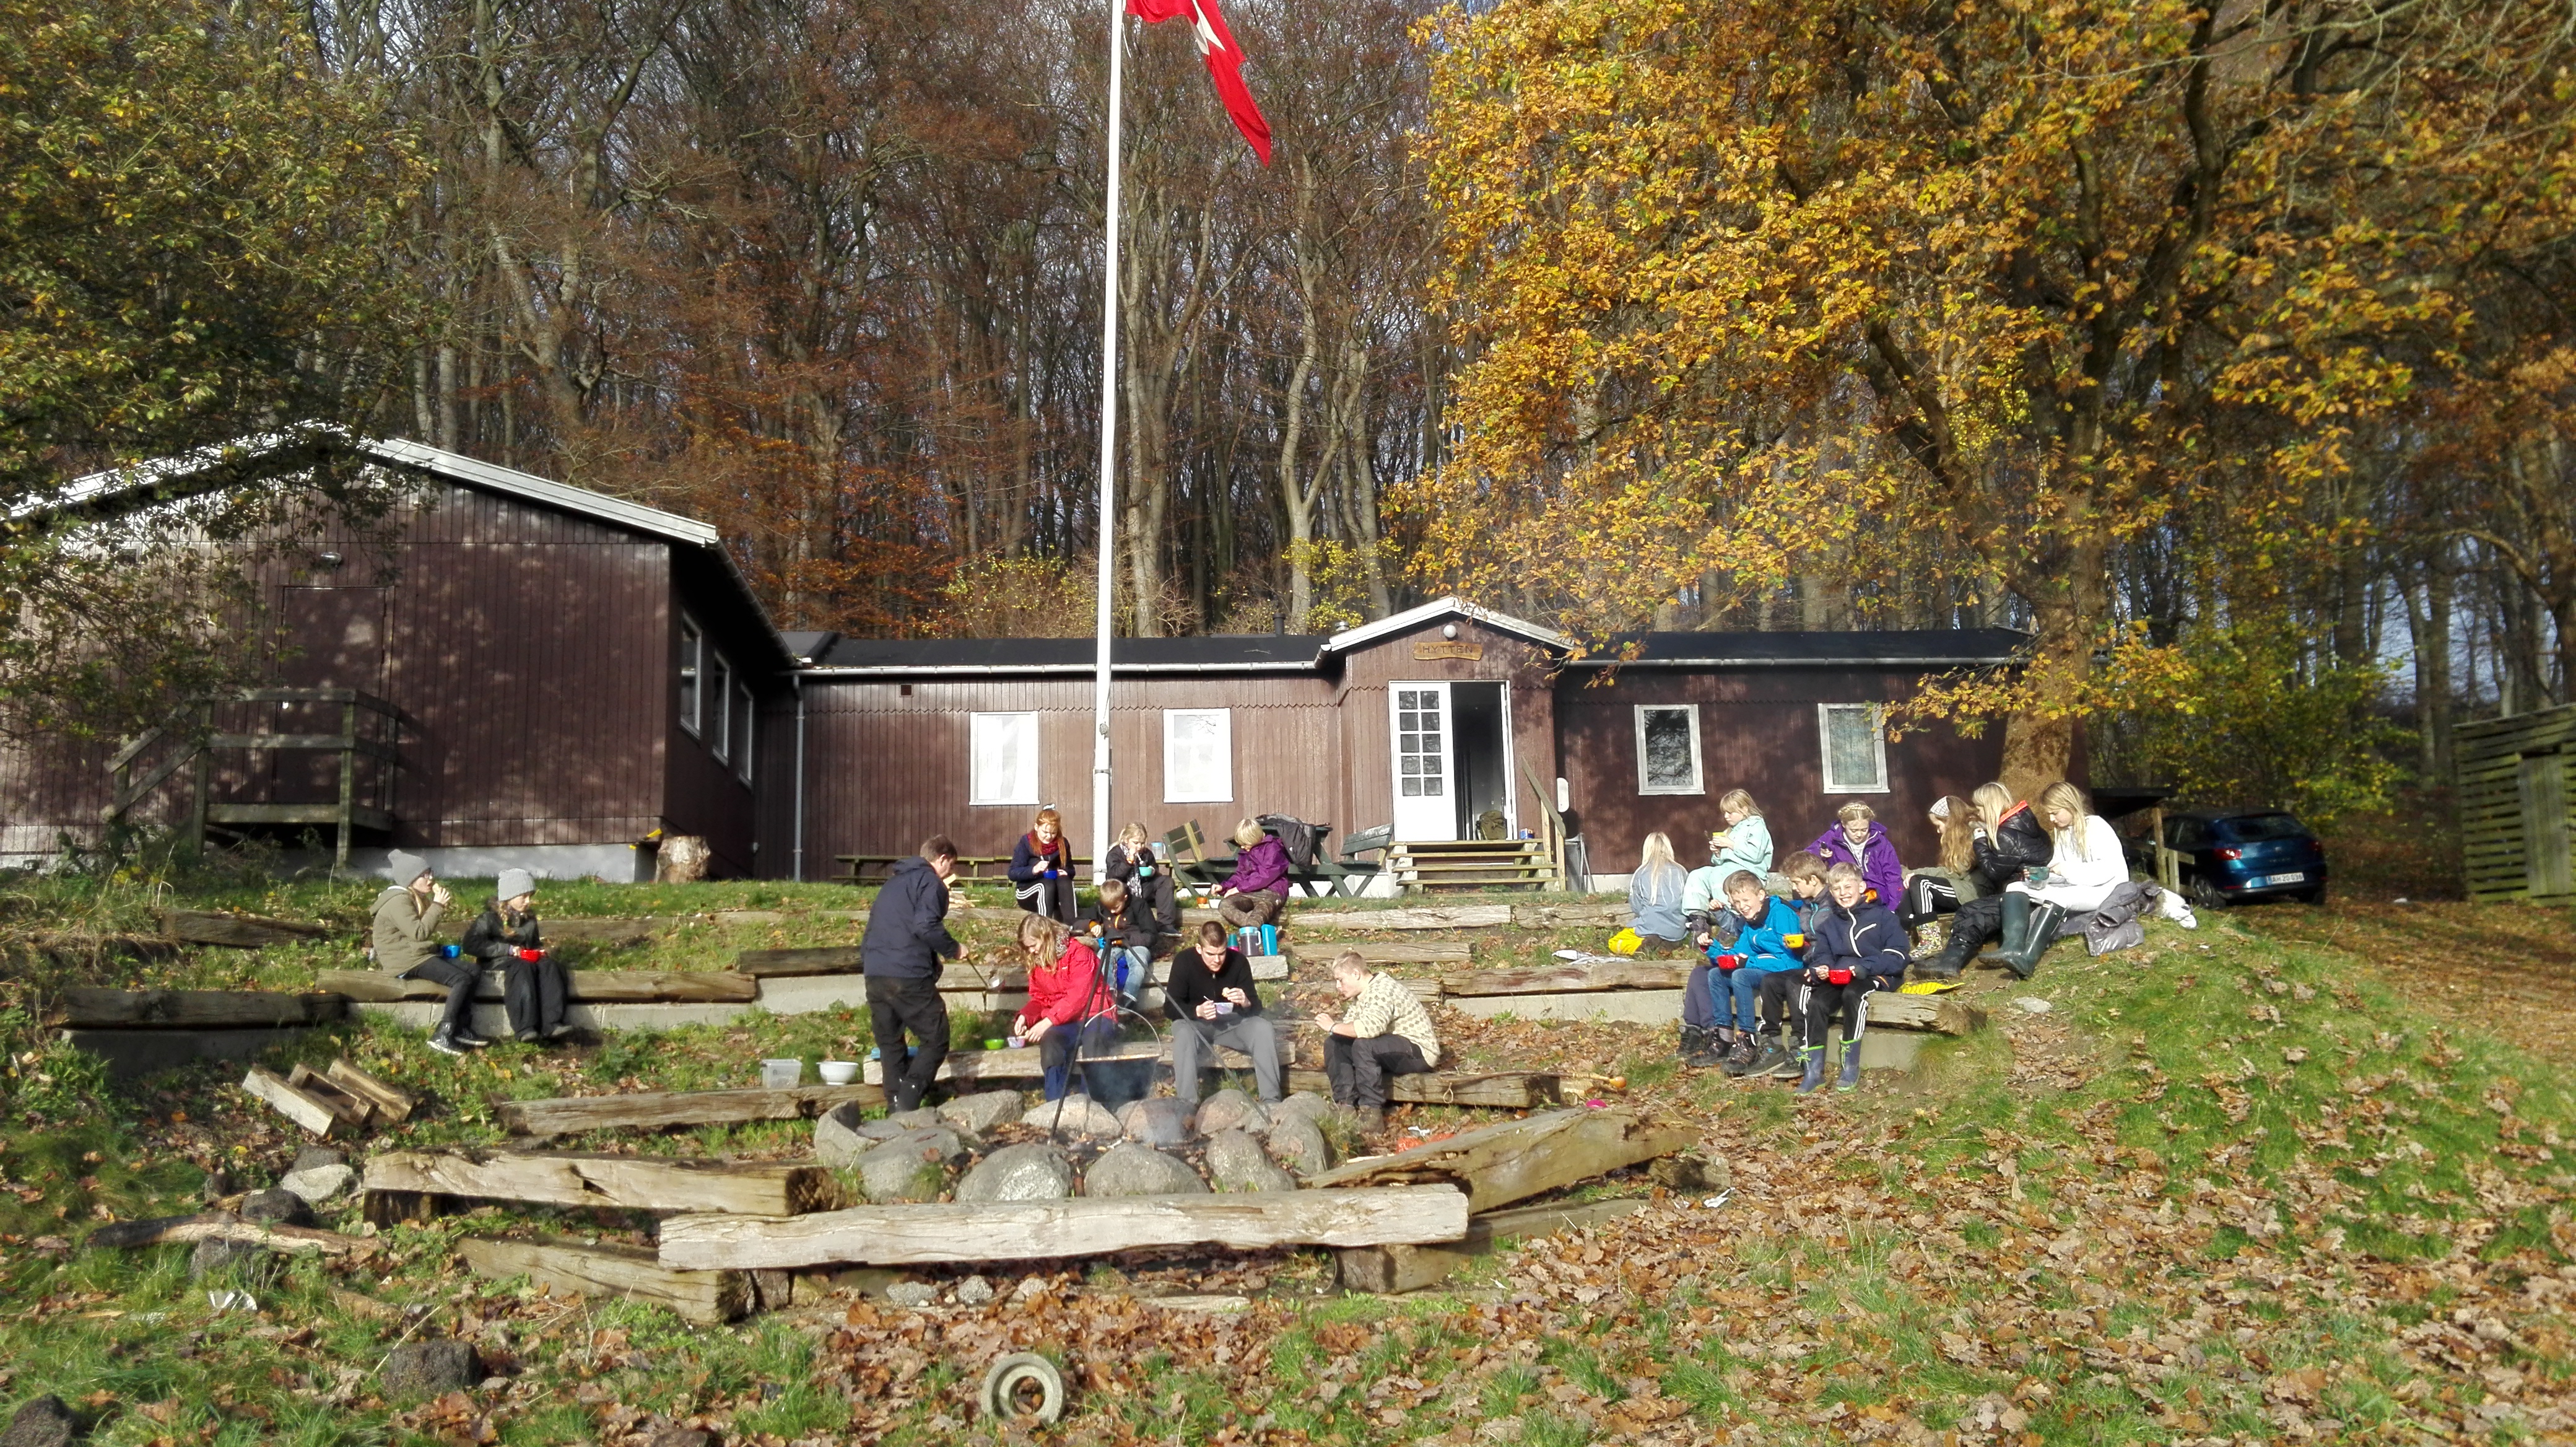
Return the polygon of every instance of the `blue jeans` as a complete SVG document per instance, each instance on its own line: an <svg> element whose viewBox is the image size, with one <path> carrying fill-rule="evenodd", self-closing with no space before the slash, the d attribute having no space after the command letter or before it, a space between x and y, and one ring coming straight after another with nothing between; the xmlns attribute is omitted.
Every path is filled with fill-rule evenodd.
<svg viewBox="0 0 2576 1447"><path fill-rule="evenodd" d="M1695 967L1685 989L1684 1022L1696 1028L1733 1028L1751 1032L1756 1028L1756 1003L1761 973L1748 967L1722 972L1709 963Z"/></svg>
<svg viewBox="0 0 2576 1447"><path fill-rule="evenodd" d="M1151 953L1142 947L1120 946L1108 951L1107 965L1114 983L1121 994L1133 994L1141 991L1146 982L1152 958Z"/></svg>

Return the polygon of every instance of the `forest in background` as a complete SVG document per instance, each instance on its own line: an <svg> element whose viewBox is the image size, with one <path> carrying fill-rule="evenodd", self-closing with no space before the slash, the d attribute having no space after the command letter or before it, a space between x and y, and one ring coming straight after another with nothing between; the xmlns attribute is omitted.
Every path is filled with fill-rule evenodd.
<svg viewBox="0 0 2576 1447"><path fill-rule="evenodd" d="M2092 36L2026 80L2010 23L1982 30L1941 8L1779 0L1726 14L1571 0L1449 12L1419 0L1313 7L1241 0L1228 11L1278 148L1264 169L1226 123L1185 28L1128 25L1119 614L1124 632L1324 631L1451 589L1573 629L2054 626L2046 573L2092 595L2061 643L2097 657L2160 649L2131 689L2060 700L2128 772L2168 774L2233 739L2204 789L2320 806L2381 792L2401 769L2439 780L2454 718L2566 700L2576 631L2576 406L2571 404L2566 25L2547 8L2271 0L2209 14L2164 4L2060 15L2045 37ZM62 123L16 131L7 165L60 208L19 212L5 241L22 409L4 419L12 490L301 417L360 424L703 518L725 530L782 627L915 636L1087 633L1095 538L1105 7L1066 0L625 0L93 1L68 9L15 2L12 106ZM2161 401L2193 389L2198 412L2108 434L2114 450L2199 462L2130 472L2072 550L2064 513L1993 530L1945 503L1863 353L1781 311L1804 370L1704 375L1724 444L1803 479L1856 478L1851 496L1767 511L1712 508L1621 371L1638 357L1549 352L1500 394L1493 362L1530 336L1494 279L1532 254L1571 272L1601 197L1722 172L1709 149L1584 150L1581 137L1650 131L1669 95L1758 60L1782 77L1839 53L1842 83L1745 99L1743 113L1853 158L1902 129L1871 106L1893 95L1970 132L2017 105L2113 115L2098 137L2140 195L2190 157L2189 75L2233 82L2254 165L2204 170L2235 209L2301 196L2270 229L2224 213L2189 245L2262 263L2263 303L2188 288L2190 346L2157 346L2154 320L2107 343L2096 390ZM1564 295L1563 325L1609 345L1689 314L1670 292ZM121 211L135 169L63 167L66 154L156 156L219 96L208 157L168 156L161 210ZM1636 210L1596 252L1646 280L1703 242ZM2036 260L2006 246L1981 258L2033 312L2081 313ZM1819 151L1818 176L1903 234L1922 208ZM88 371L44 363L86 308L133 345ZM2079 204L2075 144L1992 187ZM1867 251L1811 208L1816 277ZM1566 485L1568 450L1630 466L1610 493ZM1984 479L2052 485L2050 454L2003 450ZM1484 466L1522 420L1548 439L1525 472ZM1563 128L1530 146L1482 128L1493 105ZM2404 206L2444 208L2439 245L2385 236ZM1632 70L1571 105L1546 87L1597 62ZM153 367L171 347L229 352L184 387ZM28 677L47 666L43 629L20 629L0 660ZM2343 308L2288 331L2276 298L2325 295ZM142 230L106 263L75 256L99 225ZM2211 383L2275 352L2298 360L2231 391ZM2311 118L2344 94L2368 101L2368 125ZM1516 185L1529 207L1500 232L1483 208ZM2370 397L2319 389L2338 367L2372 372ZM2153 208L2097 255L2116 274ZM2309 243L2338 224L2382 233L2338 250ZM96 577L80 608L139 607ZM1528 63L1500 85L1478 66L1504 53ZM2260 149L2297 121L2306 151ZM2102 78L2167 77L2097 96Z"/></svg>

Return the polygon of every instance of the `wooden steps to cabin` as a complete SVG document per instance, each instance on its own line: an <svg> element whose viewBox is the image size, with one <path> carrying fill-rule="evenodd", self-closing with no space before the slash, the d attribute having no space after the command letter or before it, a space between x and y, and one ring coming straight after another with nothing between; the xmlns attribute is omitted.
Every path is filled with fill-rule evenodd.
<svg viewBox="0 0 2576 1447"><path fill-rule="evenodd" d="M1447 888L1521 887L1535 889L1555 888L1561 880L1555 859L1541 840L1459 840L1451 841L1411 841L1388 846L1385 869L1407 893Z"/></svg>

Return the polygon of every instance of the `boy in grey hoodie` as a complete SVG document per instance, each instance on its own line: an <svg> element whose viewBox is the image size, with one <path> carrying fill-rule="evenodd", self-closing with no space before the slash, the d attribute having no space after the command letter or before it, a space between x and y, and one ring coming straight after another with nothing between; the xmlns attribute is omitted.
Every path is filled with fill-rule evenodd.
<svg viewBox="0 0 2576 1447"><path fill-rule="evenodd" d="M428 1042L432 1049L452 1056L490 1043L471 1031L471 1007L480 969L459 959L456 946L437 944L435 937L453 896L436 879L424 858L397 849L388 857L395 882L378 896L372 912L372 950L377 966L399 979L420 979L446 987L449 991L441 1021Z"/></svg>

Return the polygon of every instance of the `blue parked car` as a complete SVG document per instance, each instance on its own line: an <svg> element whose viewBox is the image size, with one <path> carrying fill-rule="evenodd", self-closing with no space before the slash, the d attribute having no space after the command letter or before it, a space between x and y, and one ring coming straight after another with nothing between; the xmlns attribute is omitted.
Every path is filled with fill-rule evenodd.
<svg viewBox="0 0 2576 1447"><path fill-rule="evenodd" d="M2254 899L2290 897L2311 904L2325 901L2328 875L2323 845L2301 822L2286 812L2258 809L2169 811L2164 822L2166 846L2181 855L2180 880L2186 897L2197 908L2217 908Z"/></svg>

